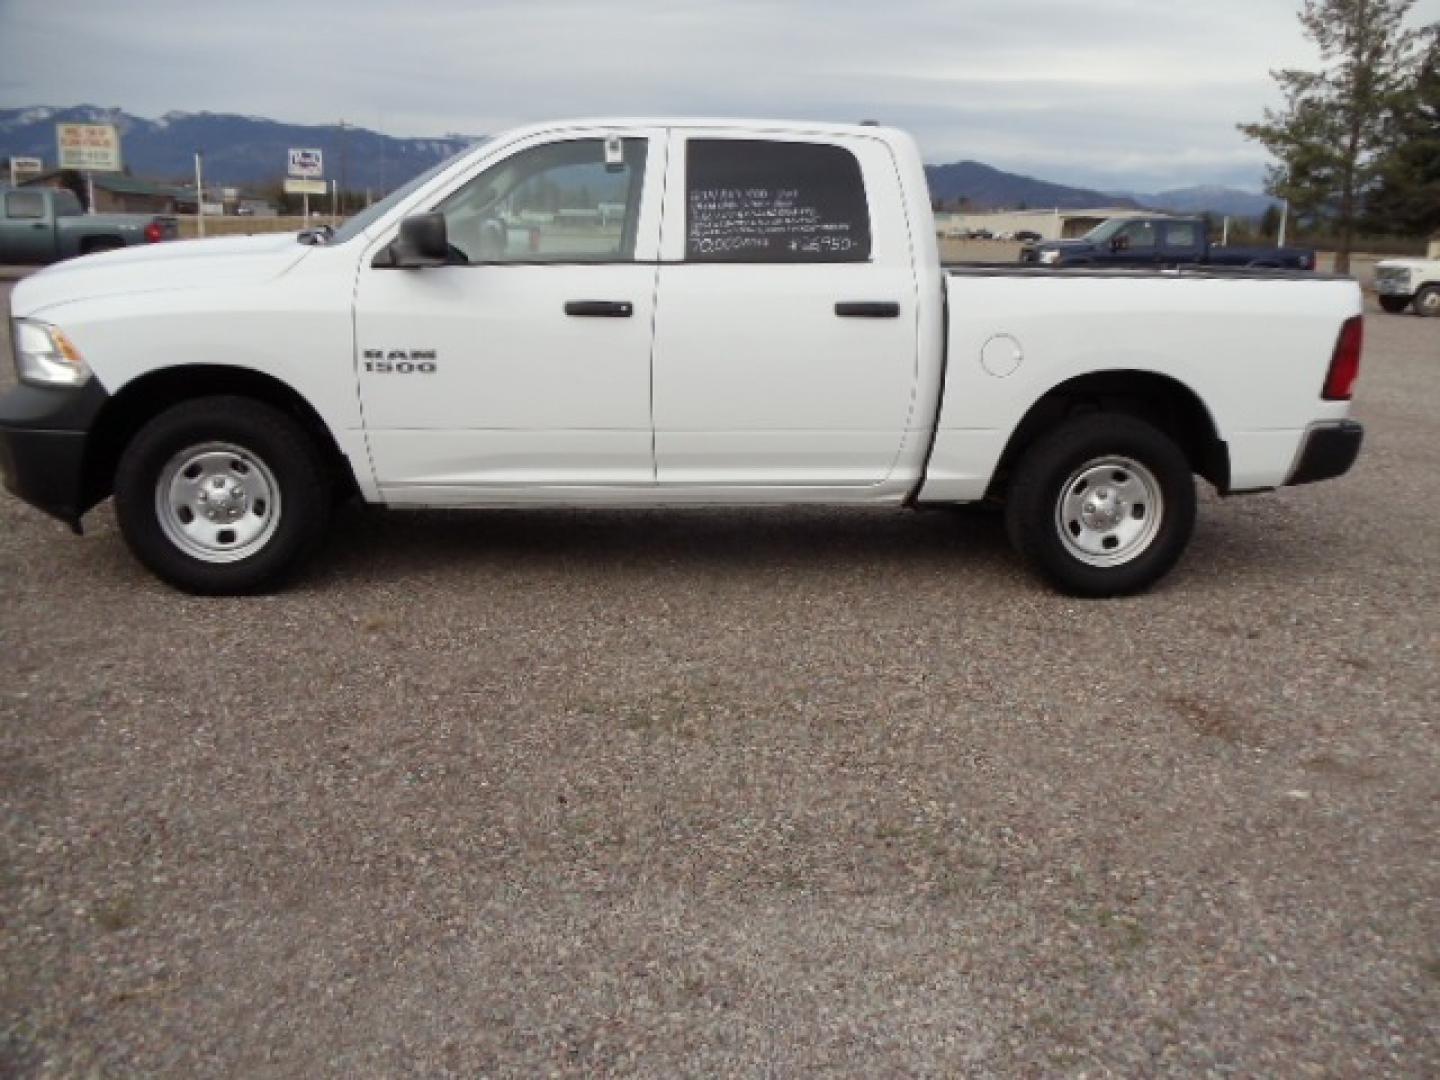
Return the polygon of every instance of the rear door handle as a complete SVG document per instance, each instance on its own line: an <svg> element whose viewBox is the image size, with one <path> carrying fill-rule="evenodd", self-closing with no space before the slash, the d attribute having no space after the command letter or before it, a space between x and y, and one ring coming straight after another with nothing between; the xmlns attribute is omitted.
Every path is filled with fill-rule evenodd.
<svg viewBox="0 0 1440 1080"><path fill-rule="evenodd" d="M565 302L564 309L566 316L583 317L627 318L633 316L633 303L624 301L576 300Z"/></svg>
<svg viewBox="0 0 1440 1080"><path fill-rule="evenodd" d="M853 301L835 303L835 314L840 317L865 318L898 318L900 313L899 302Z"/></svg>

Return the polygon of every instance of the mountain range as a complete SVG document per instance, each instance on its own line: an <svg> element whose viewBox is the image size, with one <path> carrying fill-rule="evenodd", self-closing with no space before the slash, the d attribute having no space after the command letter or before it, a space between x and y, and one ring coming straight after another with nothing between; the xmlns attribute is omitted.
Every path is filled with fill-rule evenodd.
<svg viewBox="0 0 1440 1080"><path fill-rule="evenodd" d="M0 109L0 159L16 156L39 157L52 167L56 156L55 123L114 123L120 131L125 165L133 175L160 180L185 180L193 176L195 151L202 151L206 181L230 185L272 184L284 176L290 148L317 148L324 152L326 174L353 190L387 191L473 142L472 138L455 134L429 138L398 138L355 126L292 124L261 117L230 114L170 112L155 120L139 117L117 108L84 105L69 107L36 106ZM963 197L975 209L1140 207L1186 213L1208 212L1256 218L1275 202L1267 196L1225 187L1199 186L1152 194L1105 192L1051 182L1007 172L977 161L926 166L932 197L950 204Z"/></svg>
<svg viewBox="0 0 1440 1080"><path fill-rule="evenodd" d="M170 112L155 120L138 117L118 109L86 105L63 108L44 106L0 109L0 159L15 156L39 157L50 167L56 162L56 123L114 123L120 131L124 165L135 176L161 180L188 180L194 177L194 153L202 152L206 184L252 185L277 182L286 174L290 148L321 149L327 176L342 180L348 190L389 190L470 144L472 139L454 134L438 138L396 138L356 126L290 124L266 118L228 114Z"/></svg>

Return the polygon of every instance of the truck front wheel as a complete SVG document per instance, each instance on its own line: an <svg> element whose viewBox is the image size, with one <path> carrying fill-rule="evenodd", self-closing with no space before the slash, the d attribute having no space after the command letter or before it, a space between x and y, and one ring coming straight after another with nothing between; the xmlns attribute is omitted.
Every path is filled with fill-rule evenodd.
<svg viewBox="0 0 1440 1080"><path fill-rule="evenodd" d="M140 430L122 454L114 486L117 515L123 536L135 556L157 576L184 591L205 594L253 593L275 586L315 548L323 536L331 504L330 474L312 439L294 419L274 407L246 397L215 396L184 402L159 414Z"/></svg>
<svg viewBox="0 0 1440 1080"><path fill-rule="evenodd" d="M1440 317L1440 285L1427 285L1418 292L1414 300L1415 311L1423 317Z"/></svg>
<svg viewBox="0 0 1440 1080"><path fill-rule="evenodd" d="M1400 314L1411 304L1411 296L1396 296L1380 295L1378 299L1379 304L1383 311L1390 314Z"/></svg>
<svg viewBox="0 0 1440 1080"><path fill-rule="evenodd" d="M1032 445L1023 455L1014 474L1006 504L1006 526L1014 547L1050 582L1068 594L1089 597L1124 595L1143 591L1166 574L1180 558L1193 531L1196 509L1195 486L1189 462L1174 441L1150 424L1121 413L1093 413L1070 419Z"/></svg>

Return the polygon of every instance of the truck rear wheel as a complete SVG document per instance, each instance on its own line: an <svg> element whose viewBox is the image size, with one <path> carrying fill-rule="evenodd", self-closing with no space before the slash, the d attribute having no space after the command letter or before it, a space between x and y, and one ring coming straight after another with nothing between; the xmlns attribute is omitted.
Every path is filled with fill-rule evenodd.
<svg viewBox="0 0 1440 1080"><path fill-rule="evenodd" d="M282 411L251 398L216 396L181 403L158 415L142 428L123 453L115 479L115 501L121 532L135 556L159 577L184 591L203 594L236 594L262 591L281 582L322 540L331 504L330 475L323 457L302 427Z"/></svg>
<svg viewBox="0 0 1440 1080"><path fill-rule="evenodd" d="M1411 303L1411 297L1393 296L1382 295L1377 298L1380 306L1384 312L1392 314L1402 313Z"/></svg>
<svg viewBox="0 0 1440 1080"><path fill-rule="evenodd" d="M1414 301L1415 312L1424 317L1440 317L1440 285L1428 285L1420 290L1416 295Z"/></svg>
<svg viewBox="0 0 1440 1080"><path fill-rule="evenodd" d="M1007 530L1015 548L1058 589L1076 596L1104 597L1140 593L1166 574L1180 558L1193 531L1196 509L1194 482L1189 462L1173 440L1149 424L1122 413L1094 413L1070 419L1032 445L1021 458L1009 490L1006 507Z"/></svg>

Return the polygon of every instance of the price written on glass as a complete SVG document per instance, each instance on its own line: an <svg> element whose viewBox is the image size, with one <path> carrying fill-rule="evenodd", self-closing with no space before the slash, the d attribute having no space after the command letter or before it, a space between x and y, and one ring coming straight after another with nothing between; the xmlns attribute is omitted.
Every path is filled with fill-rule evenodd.
<svg viewBox="0 0 1440 1080"><path fill-rule="evenodd" d="M854 247L850 221L826 219L819 206L803 197L799 189L754 187L734 188L717 187L690 191L687 240L691 255L719 257L780 257L798 254L817 256L845 253Z"/></svg>

